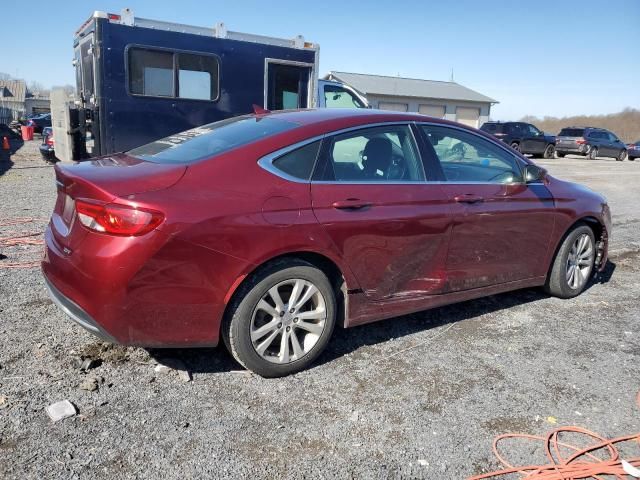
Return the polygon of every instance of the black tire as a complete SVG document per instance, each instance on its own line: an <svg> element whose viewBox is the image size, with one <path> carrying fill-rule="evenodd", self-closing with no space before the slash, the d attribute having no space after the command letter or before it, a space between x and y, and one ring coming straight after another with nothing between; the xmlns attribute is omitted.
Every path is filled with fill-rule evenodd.
<svg viewBox="0 0 640 480"><path fill-rule="evenodd" d="M555 147L553 144L549 144L545 149L543 154L543 158L548 159L553 159L555 156Z"/></svg>
<svg viewBox="0 0 640 480"><path fill-rule="evenodd" d="M627 151L624 149L622 149L616 158L617 161L624 161L627 156Z"/></svg>
<svg viewBox="0 0 640 480"><path fill-rule="evenodd" d="M263 377L269 378L285 376L307 368L325 348L331 337L334 328L336 316L336 302L335 293L327 276L320 270L308 263L297 259L283 259L268 266L254 275L240 287L229 306L222 325L222 334L224 342L233 357L244 367ZM299 359L283 364L273 363L261 356L254 347L251 340L252 319L258 302L268 293L270 288L292 279L301 279L312 283L322 296L325 303L326 313L324 328L312 348ZM282 339L283 330L275 339ZM287 339L287 352L290 345Z"/></svg>
<svg viewBox="0 0 640 480"><path fill-rule="evenodd" d="M591 147L590 151L589 149L588 158L592 160L598 159L597 158L598 154L598 150L597 147Z"/></svg>
<svg viewBox="0 0 640 480"><path fill-rule="evenodd" d="M557 158L564 158L566 154L565 153L561 153L556 151L555 154Z"/></svg>
<svg viewBox="0 0 640 480"><path fill-rule="evenodd" d="M579 223L572 228L565 236L557 252L553 262L546 282L544 288L547 293L554 296L565 299L574 297L582 293L588 284L593 272L596 251L595 238L592 229L585 224ZM574 244L581 236L586 234L590 238L593 251L591 255L591 263L588 274L583 276L587 279L577 289L570 286L567 277L567 273L569 262L569 255Z"/></svg>
<svg viewBox="0 0 640 480"><path fill-rule="evenodd" d="M520 153L522 153L520 145L518 142L512 142L510 145L513 149Z"/></svg>

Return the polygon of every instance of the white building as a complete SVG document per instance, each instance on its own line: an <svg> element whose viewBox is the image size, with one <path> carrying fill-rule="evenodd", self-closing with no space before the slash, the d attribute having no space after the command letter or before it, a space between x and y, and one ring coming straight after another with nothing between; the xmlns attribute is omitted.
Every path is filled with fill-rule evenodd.
<svg viewBox="0 0 640 480"><path fill-rule="evenodd" d="M489 119L491 106L499 102L493 99L454 82L427 80L331 71L324 79L336 80L350 85L364 94L373 108L388 110L411 112L416 112L435 117L456 121L477 128Z"/></svg>

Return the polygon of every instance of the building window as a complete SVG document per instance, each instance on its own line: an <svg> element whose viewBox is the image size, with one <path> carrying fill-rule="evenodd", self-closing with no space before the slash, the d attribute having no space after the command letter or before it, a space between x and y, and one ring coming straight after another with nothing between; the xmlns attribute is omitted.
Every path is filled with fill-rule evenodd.
<svg viewBox="0 0 640 480"><path fill-rule="evenodd" d="M151 50L143 48L130 48L129 53L129 91L135 95L203 100L217 100L219 87L218 62L215 56L186 53L177 53L160 50Z"/></svg>

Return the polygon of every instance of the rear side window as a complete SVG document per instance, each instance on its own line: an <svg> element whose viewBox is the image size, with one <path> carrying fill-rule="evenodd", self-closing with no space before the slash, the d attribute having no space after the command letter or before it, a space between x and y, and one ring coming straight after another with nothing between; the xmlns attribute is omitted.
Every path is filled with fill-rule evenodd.
<svg viewBox="0 0 640 480"><path fill-rule="evenodd" d="M579 137L583 136L584 132L584 129L568 128L563 128L560 132L558 136L571 137Z"/></svg>
<svg viewBox="0 0 640 480"><path fill-rule="evenodd" d="M248 117L237 117L205 125L169 136L126 152L131 156L155 163L175 163L186 164L214 156L255 141L293 129L297 124L279 119Z"/></svg>
<svg viewBox="0 0 640 480"><path fill-rule="evenodd" d="M503 133L505 125L504 124L486 123L481 127L481 130L491 134L496 133Z"/></svg>
<svg viewBox="0 0 640 480"><path fill-rule="evenodd" d="M212 101L218 99L219 85L219 66L217 57L209 55L148 49L139 47L133 47L128 50L128 62L129 90L132 94L148 96L178 98Z"/></svg>
<svg viewBox="0 0 640 480"><path fill-rule="evenodd" d="M292 177L303 180L309 180L317 157L321 141L316 141L280 156L271 163L275 168Z"/></svg>

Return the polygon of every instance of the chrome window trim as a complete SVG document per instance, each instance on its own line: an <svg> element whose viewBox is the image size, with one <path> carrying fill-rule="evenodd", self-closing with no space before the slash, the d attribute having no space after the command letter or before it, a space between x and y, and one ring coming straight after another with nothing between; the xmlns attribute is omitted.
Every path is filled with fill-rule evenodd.
<svg viewBox="0 0 640 480"><path fill-rule="evenodd" d="M334 184L345 185L434 185L442 184L447 185L455 184L474 185L501 185L505 186L539 184L544 184L544 182L527 183L523 181L508 183L460 181L456 182L448 181L436 181L426 180L426 173L424 169L424 165L419 148L417 154L421 157L423 172L425 180L407 181L382 181L378 182L364 181L319 181L294 177L276 168L273 163L276 159L292 151L319 140L360 129L387 126L408 125L413 124L417 126L425 125L450 128L473 134L498 146L516 160L522 174L523 161L512 152L506 146L471 132L467 129L452 125L430 122L400 121L393 122L382 122L345 128L329 132L303 140L277 150L260 158L257 163L261 168L278 177L294 183L328 185ZM410 127L414 145L418 147L414 132ZM311 174L315 169L315 164Z"/></svg>

